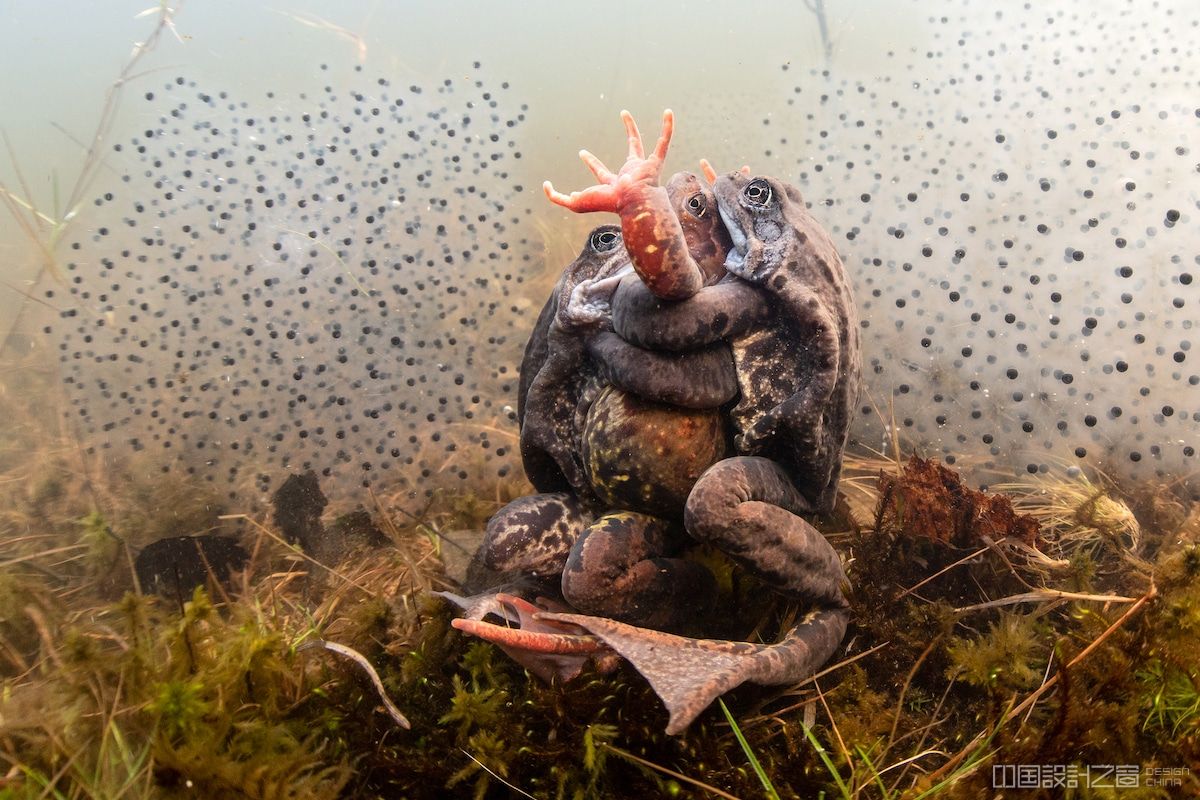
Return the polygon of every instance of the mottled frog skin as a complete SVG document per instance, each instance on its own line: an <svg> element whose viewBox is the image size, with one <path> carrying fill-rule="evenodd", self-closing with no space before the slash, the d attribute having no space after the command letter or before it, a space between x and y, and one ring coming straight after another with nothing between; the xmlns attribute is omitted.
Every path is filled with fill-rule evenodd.
<svg viewBox="0 0 1200 800"><path fill-rule="evenodd" d="M727 404L707 410L716 424L663 398L679 391L680 376L654 371L639 376L636 397L614 380L594 397L586 387L578 393L569 449L596 498L613 511L578 523L560 577L564 599L586 614L535 614L539 626L558 624L590 632L642 670L671 710L668 732L679 732L717 696L742 682L790 683L812 673L834 653L847 627L844 575L837 553L802 516L830 510L836 497L842 454L860 373L857 316L844 271L831 240L807 212L797 189L775 179L736 172L714 178L712 190L685 173L663 189L657 181L674 123L667 111L662 135L651 157L645 157L633 119L624 113L630 156L618 173L609 172L593 155L581 154L601 184L568 196L545 187L550 200L577 211L618 212L626 251L636 275L605 278L611 332L605 330L605 348L584 344L588 367L580 371L579 353L567 351L577 373L621 374L619 348L684 358L726 346L732 354L737 391ZM813 610L776 646L686 639L629 625L672 626L680 619L669 607L703 607L714 586L711 574L695 563L674 557L680 543L669 522L681 512L687 536L720 549L780 591L812 604ZM538 649L578 646L579 635L524 631L513 633L471 619L456 625L511 647ZM543 365L531 383L563 381L547 371L558 346L550 336ZM523 432L541 423L526 402ZM546 540L522 531L537 557Z"/></svg>
<svg viewBox="0 0 1200 800"><path fill-rule="evenodd" d="M833 510L850 421L860 388L861 361L858 312L842 262L828 234L808 212L798 190L772 177L751 177L735 171L717 179L713 186L722 219L734 242L724 266L732 274L769 292L777 311L777 325L760 327L732 341L741 396L731 415L737 430L738 453L764 456L780 463L820 514Z"/></svg>
<svg viewBox="0 0 1200 800"><path fill-rule="evenodd" d="M726 340L733 350L740 396L730 413L738 455L764 456L780 463L819 513L829 513L835 502L843 452L861 380L861 358L857 310L843 266L829 236L808 212L797 189L774 178L749 176L740 171L716 178L713 189L720 217L733 242L723 265L728 275L681 302L666 302L654 296L644 284L624 278L612 300L614 331L632 345L657 350L684 350Z"/></svg>
<svg viewBox="0 0 1200 800"><path fill-rule="evenodd" d="M688 490L703 471L729 452L731 440L726 417L718 410L737 397L737 382L730 348L721 341L687 352L662 352L643 349L622 340L611 331L610 301L624 275L635 279L618 227L609 225L593 229L576 259L565 269L537 321L523 360L518 397L521 451L527 475L541 494L515 500L490 519L480 555L482 563L493 570L543 577L560 574L573 547L601 512L613 508L680 519Z"/></svg>
<svg viewBox="0 0 1200 800"><path fill-rule="evenodd" d="M678 432L702 450L713 445L693 438L694 433L717 426L715 410L733 400L739 391L730 349L721 341L684 353L666 353L638 348L612 333L610 309L612 296L625 274L635 279L617 227L605 225L592 231L578 257L563 272L537 322L522 365L518 399L518 417L521 429L521 450L526 472L534 486L544 492L573 491L585 505L598 508L609 503L593 489L583 451L585 430L602 431L604 427L588 423L589 414L605 388L604 398L641 397L647 410L665 403L679 420L695 417L698 424L681 426ZM627 416L620 416L626 449L642 440L641 432ZM594 474L608 474L607 466L598 462ZM669 415L666 408L656 411L655 420Z"/></svg>

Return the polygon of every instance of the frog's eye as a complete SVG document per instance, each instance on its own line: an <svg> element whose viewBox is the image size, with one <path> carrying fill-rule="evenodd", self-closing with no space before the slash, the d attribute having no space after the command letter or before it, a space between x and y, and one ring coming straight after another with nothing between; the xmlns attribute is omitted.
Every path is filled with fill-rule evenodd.
<svg viewBox="0 0 1200 800"><path fill-rule="evenodd" d="M770 185L765 179L759 178L750 182L743 191L743 195L748 203L754 206L763 207L769 206L773 201L773 193Z"/></svg>
<svg viewBox="0 0 1200 800"><path fill-rule="evenodd" d="M608 252L619 246L621 242L620 234L616 231L611 229L605 229L593 232L590 239L590 245L593 250L600 253Z"/></svg>
<svg viewBox="0 0 1200 800"><path fill-rule="evenodd" d="M703 218L707 212L707 203L703 193L697 192L689 197L686 202L685 206L689 213L698 218Z"/></svg>

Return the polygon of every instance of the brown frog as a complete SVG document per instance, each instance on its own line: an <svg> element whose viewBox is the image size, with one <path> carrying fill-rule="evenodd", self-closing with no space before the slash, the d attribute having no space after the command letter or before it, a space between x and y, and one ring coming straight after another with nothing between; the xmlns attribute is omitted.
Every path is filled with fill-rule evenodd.
<svg viewBox="0 0 1200 800"><path fill-rule="evenodd" d="M595 541L620 541L625 552L655 553L663 570L646 583L654 602L629 590L619 592L624 608L605 607L605 611L642 624L669 625L690 602L677 602L685 597L712 595L711 578L701 566L667 557L685 543L681 525L664 524L647 515L680 518L687 493L707 467L724 457L731 447L726 416L719 411L738 395L731 350L722 341L687 352L648 351L626 342L611 331L610 301L622 277L632 270L617 227L603 225L592 232L577 258L566 268L543 310L526 350L518 396L521 452L528 477L542 493L515 500L491 518L478 557L491 570L547 578L559 576L577 541L586 538L593 529L604 532ZM564 585L564 594L578 608L592 610L587 580ZM602 510L621 510L596 519Z"/></svg>
<svg viewBox="0 0 1200 800"><path fill-rule="evenodd" d="M797 190L775 179L737 172L715 179L711 197L730 241L720 270L704 270L705 251L693 251L683 229L685 219L657 181L674 120L664 114L664 132L652 156L645 159L633 120L624 114L631 156L617 174L611 173L590 154L581 154L601 184L567 197L545 187L551 200L578 211L611 210L620 213L625 244L640 280L622 279L612 298L614 332L630 345L665 351L702 349L720 341L730 344L740 392L728 413L736 455L718 460L695 481L681 509L685 528L693 539L713 544L782 591L812 604L815 609L776 646L695 640L640 629L613 619L678 594L642 578L663 572L653 548L633 547L602 525L574 541L562 575L563 595L577 607L605 617L547 613L537 615L540 624L579 625L632 662L650 681L672 712L668 732L679 732L717 696L744 681L787 684L814 672L835 650L845 631L844 575L836 552L800 514L829 511L835 497L843 449L860 370L856 312L844 271L831 240L807 212ZM499 642L522 638L523 646L551 650L568 636L540 632L533 638L464 621L459 625ZM570 592L573 584L587 587L587 593Z"/></svg>

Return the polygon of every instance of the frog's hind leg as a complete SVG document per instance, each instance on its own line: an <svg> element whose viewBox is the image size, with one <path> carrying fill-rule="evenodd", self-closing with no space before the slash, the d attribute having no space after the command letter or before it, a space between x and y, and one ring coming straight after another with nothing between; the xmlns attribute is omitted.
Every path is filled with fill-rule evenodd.
<svg viewBox="0 0 1200 800"><path fill-rule="evenodd" d="M835 652L845 634L849 615L842 589L845 579L838 555L819 532L798 515L811 507L778 464L759 457L735 457L718 462L703 474L692 489L685 508L685 524L692 537L714 545L787 594L811 603L816 607L777 644L766 645L743 642L692 639L636 627L613 620L570 614L542 614L540 619L575 624L595 635L627 660L649 681L670 712L667 733L680 734L714 699L746 681L770 685L795 683L815 673Z"/></svg>
<svg viewBox="0 0 1200 800"><path fill-rule="evenodd" d="M762 457L741 456L721 460L702 474L690 492L685 508L685 527L695 539L710 544L745 566L780 592L816 606L841 609L848 606L842 592L846 579L837 553L820 532L797 514L812 512L811 503L797 490L782 467L773 461Z"/></svg>
<svg viewBox="0 0 1200 800"><path fill-rule="evenodd" d="M617 622L573 615L548 615L550 619L578 624L597 636L632 663L649 680L670 711L669 733L679 733L716 698L746 681L770 685L793 683L813 674L833 655L843 638L848 621L847 602L843 594L845 578L838 554L819 532L797 514L809 511L810 505L793 485L784 470L774 462L760 457L735 457L718 462L703 474L692 489L685 508L685 527L694 538L712 544L785 593L812 604L816 607L776 645L690 639L635 628Z"/></svg>
<svg viewBox="0 0 1200 800"><path fill-rule="evenodd" d="M477 556L487 568L499 573L518 573L531 576L556 576L561 573L572 547L593 519L574 495L562 492L531 495L513 500L489 519L485 535Z"/></svg>
<svg viewBox="0 0 1200 800"><path fill-rule="evenodd" d="M537 616L544 623L574 624L587 631L628 661L647 679L668 710L669 718L666 733L673 735L680 734L718 697L746 682L773 685L791 684L815 673L836 649L844 636L848 618L846 609L823 609L810 613L779 642L771 645L715 640L694 639L637 627L610 619L574 614L544 613Z"/></svg>
<svg viewBox="0 0 1200 800"><path fill-rule="evenodd" d="M675 627L693 618L707 606L716 593L716 582L709 570L699 563L668 556L672 545L670 526L663 521L647 515L630 512L617 512L604 515L586 529L574 546L563 571L562 590L564 598L575 608L587 613L654 628Z"/></svg>

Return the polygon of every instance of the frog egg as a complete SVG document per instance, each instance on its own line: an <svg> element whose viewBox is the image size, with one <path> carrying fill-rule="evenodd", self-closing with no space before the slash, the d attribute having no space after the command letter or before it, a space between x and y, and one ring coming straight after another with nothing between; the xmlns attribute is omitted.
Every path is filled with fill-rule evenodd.
<svg viewBox="0 0 1200 800"><path fill-rule="evenodd" d="M891 439L890 423L878 410L892 408L902 441L911 448L959 465L975 478L1042 475L1096 468L1123 479L1171 479L1195 474L1200 427L1200 371L1194 349L1199 249L1195 231L1200 179L1194 160L1200 141L1195 73L1197 47L1168 32L1200 27L1195 9L1172 7L1170 25L1094 24L1096 13L1112 22L1127 10L1073 3L1053 9L1007 7L986 18L961 6L927 17L928 41L886 53L887 68L856 76L850 68L781 71L792 85L788 104L763 120L763 158L800 187L814 215L832 232L855 284L863 325L864 392L854 438L867 446Z"/></svg>
<svg viewBox="0 0 1200 800"><path fill-rule="evenodd" d="M356 85L325 86L309 94L238 99L180 76L162 82L141 96L144 130L113 146L110 161L124 171L88 210L87 233L69 245L70 305L48 328L63 362L73 419L88 440L88 450L116 458L135 453L158 468L226 484L231 497L269 491L290 472L316 469L330 494L352 494L379 480L428 495L438 483L459 484L510 473L514 450L503 434L516 426L505 409L516 393L516 368L527 332L512 305L533 273L524 188L511 172L521 155L516 136L525 120L525 103L483 77L400 87L359 74Z"/></svg>
<svg viewBox="0 0 1200 800"><path fill-rule="evenodd" d="M931 0L906 16L912 24L876 53L833 51L828 64L809 70L780 58L774 71L761 64L752 88L738 76L680 98L679 132L717 164L743 164L795 183L837 244L855 285L863 325L864 389L852 438L857 446L891 443L893 421L906 446L964 469L974 482L1100 469L1116 479L1186 479L1195 472L1200 413L1196 342L1200 122L1196 3L1163 2L1149 12L1109 0L979 7ZM117 144L66 249L68 289L48 288L43 299L62 313L47 326L63 364L72 420L91 450L220 483L235 497L268 490L289 471L318 470L329 494L361 495L361 484L401 485L419 497L439 485L466 486L518 472L513 404L522 348L547 291L543 244L531 212L543 174L526 167L527 108L517 91L479 67L467 77L400 86L362 74L296 95L241 97L154 72L134 111L145 127ZM593 131L563 130L564 158L593 143Z"/></svg>

